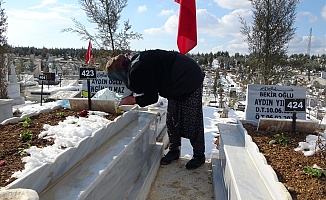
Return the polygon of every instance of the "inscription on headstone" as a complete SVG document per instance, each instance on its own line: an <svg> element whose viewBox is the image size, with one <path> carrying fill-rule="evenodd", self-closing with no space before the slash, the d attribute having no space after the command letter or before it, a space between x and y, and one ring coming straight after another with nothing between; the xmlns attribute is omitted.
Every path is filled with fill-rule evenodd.
<svg viewBox="0 0 326 200"><path fill-rule="evenodd" d="M252 120L257 121L261 118L291 119L292 119L292 112L285 112L285 99L306 99L306 87L290 86L266 85L258 85L254 84L252 85L248 85L247 92L247 99L246 112L245 114L246 120ZM297 114L297 118L305 120L306 118L306 112L301 112Z"/></svg>
<svg viewBox="0 0 326 200"><path fill-rule="evenodd" d="M99 71L96 75L96 79L92 79L90 82L90 91L93 95L100 90L107 88L112 91L121 95L122 95L122 98L129 96L132 93L126 86L123 82L123 81L116 80L112 80L107 77L105 72L103 71ZM85 91L87 91L86 86L86 81L83 80L82 90Z"/></svg>

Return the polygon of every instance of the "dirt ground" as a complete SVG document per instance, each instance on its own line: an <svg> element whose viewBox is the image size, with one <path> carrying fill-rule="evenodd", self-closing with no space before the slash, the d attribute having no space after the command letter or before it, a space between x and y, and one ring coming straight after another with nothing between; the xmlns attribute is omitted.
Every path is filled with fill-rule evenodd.
<svg viewBox="0 0 326 200"><path fill-rule="evenodd" d="M146 200L181 200L185 199L190 200L209 200L214 199L212 177L211 165L210 160L206 159L206 163L200 167L194 170L186 170L185 165L190 159L180 158L179 160L175 161L168 165L160 165L157 175L153 183L149 194Z"/></svg>

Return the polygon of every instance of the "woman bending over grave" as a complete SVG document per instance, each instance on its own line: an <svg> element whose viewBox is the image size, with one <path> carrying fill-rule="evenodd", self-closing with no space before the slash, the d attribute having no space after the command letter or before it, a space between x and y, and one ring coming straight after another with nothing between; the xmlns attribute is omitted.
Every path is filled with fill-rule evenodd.
<svg viewBox="0 0 326 200"><path fill-rule="evenodd" d="M131 95L121 100L121 105L130 105L137 104L142 107L158 102L159 95L168 99L167 116L167 130L169 138L169 151L161 160L162 165L170 164L174 160L180 159L181 137L188 138L193 148L193 157L186 165L186 169L194 169L199 167L205 163L205 148L202 103L202 84L205 75L199 65L193 60L186 56L176 52L161 50L150 50L141 52L135 55L130 59L121 54L113 58L107 63L106 68L109 78L112 79L122 80L130 90L139 95L136 96Z"/></svg>

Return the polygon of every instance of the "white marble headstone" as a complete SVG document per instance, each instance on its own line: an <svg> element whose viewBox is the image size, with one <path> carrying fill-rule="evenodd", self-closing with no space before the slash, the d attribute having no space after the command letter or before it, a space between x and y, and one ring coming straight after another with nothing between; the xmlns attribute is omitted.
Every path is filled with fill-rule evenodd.
<svg viewBox="0 0 326 200"><path fill-rule="evenodd" d="M306 99L306 87L291 86L269 85L263 85L253 84L248 86L247 91L247 101L245 117L246 120L259 121L260 118L288 119L292 119L293 113L289 112L285 112L285 99ZM296 117L299 119L306 120L306 112L298 112Z"/></svg>
<svg viewBox="0 0 326 200"><path fill-rule="evenodd" d="M10 69L9 82L12 83L17 83L18 82L16 74L14 65L12 64L10 65Z"/></svg>

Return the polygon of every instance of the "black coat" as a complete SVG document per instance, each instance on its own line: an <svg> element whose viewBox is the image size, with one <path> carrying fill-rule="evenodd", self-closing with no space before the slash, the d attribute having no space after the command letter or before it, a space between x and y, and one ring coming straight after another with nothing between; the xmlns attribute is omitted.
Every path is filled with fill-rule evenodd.
<svg viewBox="0 0 326 200"><path fill-rule="evenodd" d="M129 74L129 86L132 91L138 94L143 94L136 97L136 103L142 107L158 102L158 95L159 95L168 99L174 99L181 102L191 95L197 88L201 86L205 75L199 65L192 59L186 56L176 52L160 50L150 50L139 53L131 59L131 66Z"/></svg>

